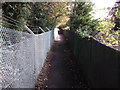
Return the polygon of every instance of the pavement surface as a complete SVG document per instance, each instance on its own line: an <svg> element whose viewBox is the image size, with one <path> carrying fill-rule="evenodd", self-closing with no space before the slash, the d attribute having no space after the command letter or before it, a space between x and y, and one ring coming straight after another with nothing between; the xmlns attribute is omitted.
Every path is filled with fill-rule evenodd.
<svg viewBox="0 0 120 90"><path fill-rule="evenodd" d="M80 69L78 69L76 60L73 55L69 46L68 41L63 35L59 35L58 40L59 41L55 41L48 54L46 61L42 70L38 78L38 80L36 84L36 90L43 88L88 88L88 86L80 71Z"/></svg>

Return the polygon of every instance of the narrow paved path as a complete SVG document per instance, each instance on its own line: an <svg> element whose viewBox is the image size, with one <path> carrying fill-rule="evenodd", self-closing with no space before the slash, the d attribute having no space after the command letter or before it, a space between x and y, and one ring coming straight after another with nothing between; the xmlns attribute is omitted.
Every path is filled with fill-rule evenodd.
<svg viewBox="0 0 120 90"><path fill-rule="evenodd" d="M36 85L36 89L45 88L75 88L75 87L79 88L83 87L81 88L86 88L86 85L85 84L81 84L81 81L78 79L80 79L78 74L79 74L76 68L76 63L73 56L69 46L68 45L67 41L63 35L60 35L60 39L59 41L55 41L50 51L45 64L42 73L41 71L42 75L41 74Z"/></svg>

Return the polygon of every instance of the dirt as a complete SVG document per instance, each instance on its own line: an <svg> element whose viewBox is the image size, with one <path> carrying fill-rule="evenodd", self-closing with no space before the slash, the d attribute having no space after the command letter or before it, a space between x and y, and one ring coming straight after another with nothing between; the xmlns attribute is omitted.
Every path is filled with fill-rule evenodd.
<svg viewBox="0 0 120 90"><path fill-rule="evenodd" d="M72 52L68 43L68 39L67 39L62 35L60 35L60 41L55 41L53 45L50 50L46 59L46 61L38 78L38 80L36 84L36 90L38 90L44 88L89 88L87 83L86 83L85 79L82 74L80 70L77 65L77 62L73 54L72 53Z"/></svg>

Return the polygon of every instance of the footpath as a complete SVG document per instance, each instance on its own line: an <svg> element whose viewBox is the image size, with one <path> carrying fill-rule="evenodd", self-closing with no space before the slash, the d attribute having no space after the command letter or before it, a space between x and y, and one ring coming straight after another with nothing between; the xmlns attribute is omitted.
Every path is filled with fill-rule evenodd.
<svg viewBox="0 0 120 90"><path fill-rule="evenodd" d="M72 53L68 43L68 40L62 35L59 36L60 40L59 41L55 41L49 52L45 63L40 75L39 74L38 80L36 84L36 90L44 88L88 88L87 83L85 83L84 79L80 71L81 70L77 68L77 64L73 54Z"/></svg>

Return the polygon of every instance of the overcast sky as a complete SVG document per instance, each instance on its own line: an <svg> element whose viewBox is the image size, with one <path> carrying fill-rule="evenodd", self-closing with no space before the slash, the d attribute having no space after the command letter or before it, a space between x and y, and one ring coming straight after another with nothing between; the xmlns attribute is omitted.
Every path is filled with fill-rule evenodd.
<svg viewBox="0 0 120 90"><path fill-rule="evenodd" d="M91 0L91 2L95 3L95 5L94 10L99 10L99 11L96 11L95 14L92 15L96 18L99 18L104 19L102 18L107 17L108 13L108 10L100 10L98 9L101 9L109 7L113 7L115 3L116 0Z"/></svg>

